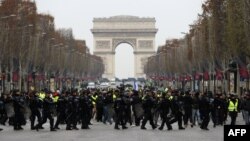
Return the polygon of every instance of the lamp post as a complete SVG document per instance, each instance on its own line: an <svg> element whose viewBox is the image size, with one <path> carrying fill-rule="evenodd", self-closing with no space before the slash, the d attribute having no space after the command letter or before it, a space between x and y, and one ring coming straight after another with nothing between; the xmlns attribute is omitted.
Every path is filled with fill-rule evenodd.
<svg viewBox="0 0 250 141"><path fill-rule="evenodd" d="M237 68L237 64L235 60L231 60L229 63L229 69L231 73L232 71L233 75L233 80L234 78L233 83L234 88L233 91L235 94L237 91L237 80L238 78L237 73L238 73Z"/></svg>
<svg viewBox="0 0 250 141"><path fill-rule="evenodd" d="M195 91L195 75L196 71L194 67L192 70L193 76L193 91Z"/></svg>
<svg viewBox="0 0 250 141"><path fill-rule="evenodd" d="M247 90L249 90L249 86L250 76L250 63L247 65L248 73L247 86L246 85Z"/></svg>

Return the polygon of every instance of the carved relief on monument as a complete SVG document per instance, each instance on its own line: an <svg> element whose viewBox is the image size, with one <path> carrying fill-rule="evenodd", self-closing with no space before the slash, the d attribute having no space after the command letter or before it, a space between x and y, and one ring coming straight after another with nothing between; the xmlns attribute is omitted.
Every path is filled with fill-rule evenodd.
<svg viewBox="0 0 250 141"><path fill-rule="evenodd" d="M141 70L144 70L144 66L145 66L147 61L147 57L141 57L140 62L141 60L141 67L140 65Z"/></svg>
<svg viewBox="0 0 250 141"><path fill-rule="evenodd" d="M136 39L134 38L115 38L114 40L113 38L113 43L112 44L113 48L117 47L120 43L127 43L131 45L132 47L136 47Z"/></svg>
<svg viewBox="0 0 250 141"><path fill-rule="evenodd" d="M103 61L104 67L104 72L107 73L108 71L108 67L107 58L105 57L101 57Z"/></svg>
<svg viewBox="0 0 250 141"><path fill-rule="evenodd" d="M110 47L110 41L96 41L96 48L99 49L109 49Z"/></svg>
<svg viewBox="0 0 250 141"><path fill-rule="evenodd" d="M145 48L146 49L153 48L153 41L151 40L140 40L139 43L139 48Z"/></svg>

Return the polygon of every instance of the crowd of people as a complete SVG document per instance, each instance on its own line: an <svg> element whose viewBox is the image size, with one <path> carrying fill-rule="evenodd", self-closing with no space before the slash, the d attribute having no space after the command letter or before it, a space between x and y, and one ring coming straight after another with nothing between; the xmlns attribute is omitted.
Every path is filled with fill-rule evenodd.
<svg viewBox="0 0 250 141"><path fill-rule="evenodd" d="M225 124L229 115L230 119L231 125L235 125L238 114L241 112L246 125L250 125L250 94L246 91L241 97L234 94L225 94L219 93L213 94L209 92L204 93L169 89L164 91L160 91L153 87L146 87L135 90L121 86L114 89L87 89L79 91L77 90L61 91L52 92L46 89L39 91L32 91L25 93L15 90L7 94L2 94L0 100L0 124L12 126L14 130L23 130L22 126L26 125L27 121L30 121L30 129L38 131L44 129L43 125L49 118L50 127L50 131L55 131L60 129L61 124L66 124L66 130L79 130L79 126L83 129L90 129L91 121L101 122L112 125L114 121L114 129L118 130L121 128L126 130L128 125L140 126L141 130L146 130L146 125L148 121L153 129L158 128L159 130L163 130L165 124L168 130L173 130L172 124L176 122L178 123L178 129L183 130L189 126L193 127L197 126L204 130L209 130L208 125L211 119L214 127Z"/></svg>

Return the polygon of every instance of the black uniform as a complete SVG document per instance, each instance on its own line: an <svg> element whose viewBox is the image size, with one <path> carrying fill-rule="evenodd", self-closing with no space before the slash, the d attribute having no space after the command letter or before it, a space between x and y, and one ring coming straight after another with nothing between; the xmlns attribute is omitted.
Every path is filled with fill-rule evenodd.
<svg viewBox="0 0 250 141"><path fill-rule="evenodd" d="M214 105L215 115L215 121L216 121L214 126L219 125L217 124L222 125L223 125L224 121L225 114L226 108L226 102L224 101L225 100L219 97L215 97L213 105Z"/></svg>
<svg viewBox="0 0 250 141"><path fill-rule="evenodd" d="M3 95L0 97L0 124L5 125L5 123L7 120L8 119L7 114L5 108L5 99Z"/></svg>
<svg viewBox="0 0 250 141"><path fill-rule="evenodd" d="M101 95L99 95L96 100L96 118L97 122L98 122L102 121L103 111L104 102L103 101L103 96Z"/></svg>
<svg viewBox="0 0 250 141"><path fill-rule="evenodd" d="M156 127L154 124L153 119L152 109L155 105L155 101L154 100L151 96L148 95L147 94L143 100L143 101L144 117L142 122L141 129L146 129L145 126L148 120L149 120L151 125L154 130Z"/></svg>
<svg viewBox="0 0 250 141"><path fill-rule="evenodd" d="M187 92L185 96L183 98L183 102L184 106L183 104L184 111L184 115L183 119L184 121L184 125L187 126L188 124L189 119L191 123L192 121L192 102L193 102L192 98L188 92Z"/></svg>
<svg viewBox="0 0 250 141"><path fill-rule="evenodd" d="M42 121L41 113L40 113L42 108L42 104L43 104L42 100L39 99L38 96L34 95L32 95L30 99L29 106L31 110L31 114L30 118L31 122L31 130L34 130L35 129L35 125L34 127L36 116L38 120L38 124L39 122L41 125Z"/></svg>
<svg viewBox="0 0 250 141"><path fill-rule="evenodd" d="M82 124L81 129L90 129L89 126L89 117L91 117L89 110L91 108L89 104L89 100L88 96L84 95L83 95L81 96L80 97L80 116Z"/></svg>
<svg viewBox="0 0 250 141"><path fill-rule="evenodd" d="M88 124L91 125L92 125L91 120L93 115L93 111L94 105L91 99L92 99L90 95L88 95L88 102L87 100L88 108L88 118L87 116L88 120Z"/></svg>
<svg viewBox="0 0 250 141"><path fill-rule="evenodd" d="M50 121L50 131L55 131L54 126L54 122L53 113L54 103L52 98L47 95L46 96L43 103L43 118L42 123L37 124L36 129L38 130L42 125L43 124L47 122L47 119L51 120Z"/></svg>
<svg viewBox="0 0 250 141"><path fill-rule="evenodd" d="M77 125L78 118L79 114L79 97L75 95L71 96L70 96L67 103L68 108L67 115L68 115L67 120L67 125L66 130L71 130L72 128L70 127L73 127L73 129L78 130Z"/></svg>
<svg viewBox="0 0 250 141"><path fill-rule="evenodd" d="M119 129L118 125L121 124L123 129L124 129L128 128L126 127L125 124L124 120L125 122L124 116L125 118L125 102L123 96L119 97L119 95L114 102L114 108L116 116L115 127L115 129Z"/></svg>
<svg viewBox="0 0 250 141"><path fill-rule="evenodd" d="M24 116L23 112L25 101L24 102L24 97L19 94L15 94L14 96L13 94L13 103L15 115L14 116L14 130L21 130L24 129L20 126L22 125L24 120Z"/></svg>
<svg viewBox="0 0 250 141"><path fill-rule="evenodd" d="M165 122L168 128L168 130L171 130L172 128L170 124L169 125L169 120L168 116L171 106L170 100L163 95L163 97L159 104L159 110L162 118L162 122L160 128L159 126L159 130L162 130L164 127Z"/></svg>
<svg viewBox="0 0 250 141"><path fill-rule="evenodd" d="M186 128L183 128L182 124L182 120L183 112L182 114L183 108L183 103L178 96L174 96L174 97L171 101L171 110L174 117L174 118L169 121L170 124L172 124L177 121L178 121L178 126L180 130L184 129Z"/></svg>
<svg viewBox="0 0 250 141"><path fill-rule="evenodd" d="M199 106L200 114L202 122L200 128L206 130L208 130L207 126L208 126L210 119L209 115L211 110L210 107L210 102L208 97L206 96L202 96L201 100L200 101Z"/></svg>
<svg viewBox="0 0 250 141"><path fill-rule="evenodd" d="M125 112L125 126L128 121L130 125L132 125L131 110L131 106L132 98L131 100L130 96L127 95L122 98L124 98L125 106L125 110L124 108Z"/></svg>
<svg viewBox="0 0 250 141"><path fill-rule="evenodd" d="M55 124L55 129L59 129L59 124L65 122L66 116L67 101L65 96L61 95L58 100L57 103L57 120Z"/></svg>
<svg viewBox="0 0 250 141"><path fill-rule="evenodd" d="M141 99L138 94L139 93L134 93L134 95L132 97L132 109L134 114L135 120L135 124L136 126L140 126L140 121L142 117L141 110L142 112L142 104Z"/></svg>

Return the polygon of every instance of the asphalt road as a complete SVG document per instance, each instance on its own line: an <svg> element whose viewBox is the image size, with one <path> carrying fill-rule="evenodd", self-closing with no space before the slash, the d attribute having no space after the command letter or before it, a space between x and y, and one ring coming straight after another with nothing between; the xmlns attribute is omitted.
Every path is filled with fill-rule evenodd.
<svg viewBox="0 0 250 141"><path fill-rule="evenodd" d="M29 122L25 127L24 125L24 130L20 131L13 131L13 127L9 126L4 126L0 125L0 128L3 128L4 130L0 132L0 141L77 141L81 140L92 141L149 141L223 141L223 126L218 126L215 128L213 128L211 120L209 126L210 131L205 131L201 130L198 126L192 128L189 126L184 130L178 130L177 123L173 124L173 131L167 131L166 129L161 131L157 129L152 130L148 122L147 125L148 130L141 130L140 127L128 126L129 128L125 130L114 130L114 125L105 125L102 123L98 123L94 121L92 126L90 130L79 130L65 131L65 125L60 126L61 129L55 132L50 132L49 128L49 124L48 122L44 125L45 129L38 132L30 129ZM243 124L242 118L240 115L237 121L238 124ZM77 126L80 127L80 125Z"/></svg>

